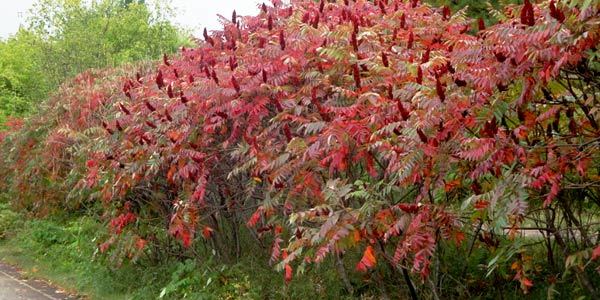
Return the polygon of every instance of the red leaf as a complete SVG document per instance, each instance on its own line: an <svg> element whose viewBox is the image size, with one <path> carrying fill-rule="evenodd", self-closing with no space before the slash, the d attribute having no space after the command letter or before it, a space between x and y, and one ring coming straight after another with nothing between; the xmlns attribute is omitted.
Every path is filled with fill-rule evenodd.
<svg viewBox="0 0 600 300"><path fill-rule="evenodd" d="M551 203L556 197L560 191L560 184L558 181L554 181L551 186L550 191L547 195L544 201L543 206L546 207L551 204Z"/></svg>
<svg viewBox="0 0 600 300"><path fill-rule="evenodd" d="M533 286L533 282L529 279L528 278L524 278L521 280L521 284L527 288L527 289Z"/></svg>
<svg viewBox="0 0 600 300"><path fill-rule="evenodd" d="M109 242L102 243L99 247L99 249L100 253L104 253L108 250L111 245L111 244L110 240Z"/></svg>
<svg viewBox="0 0 600 300"><path fill-rule="evenodd" d="M147 243L147 241L143 239L139 238L136 242L136 248L139 250L143 250Z"/></svg>
<svg viewBox="0 0 600 300"><path fill-rule="evenodd" d="M291 266L288 264L286 264L285 267L285 273L284 277L287 284L288 283L292 280L293 273L292 275L293 271L293 270Z"/></svg>
<svg viewBox="0 0 600 300"><path fill-rule="evenodd" d="M87 161L86 164L87 168L93 168L97 166L97 162L94 160L91 159Z"/></svg>
<svg viewBox="0 0 600 300"><path fill-rule="evenodd" d="M376 265L376 259L372 246L367 246L366 250L365 250L362 258L358 264L357 263L356 269L361 272L364 272L372 268Z"/></svg>
<svg viewBox="0 0 600 300"><path fill-rule="evenodd" d="M263 210L262 208L258 208L253 214L247 223L247 226L250 227L255 227L257 223L261 218L262 216Z"/></svg>
<svg viewBox="0 0 600 300"><path fill-rule="evenodd" d="M190 232L187 230L185 229L181 231L179 236L180 236L181 239L185 248L189 248L191 245L192 240L192 236Z"/></svg>
<svg viewBox="0 0 600 300"><path fill-rule="evenodd" d="M482 210L486 209L489 205L489 202L484 200L479 200L475 202L474 207L474 208L478 210Z"/></svg>
<svg viewBox="0 0 600 300"><path fill-rule="evenodd" d="M280 244L284 241L278 236L274 239L271 252L271 256L269 262L269 264L273 264L274 263L278 260L281 255L281 248ZM287 256L287 253L283 253L286 254ZM285 259L285 258L286 257L282 258Z"/></svg>
<svg viewBox="0 0 600 300"><path fill-rule="evenodd" d="M592 260L596 260L600 258L600 245L598 246L593 250L592 255Z"/></svg>
<svg viewBox="0 0 600 300"><path fill-rule="evenodd" d="M205 239L210 239L213 235L214 234L214 230L211 228L207 226L205 226L202 231L202 234Z"/></svg>

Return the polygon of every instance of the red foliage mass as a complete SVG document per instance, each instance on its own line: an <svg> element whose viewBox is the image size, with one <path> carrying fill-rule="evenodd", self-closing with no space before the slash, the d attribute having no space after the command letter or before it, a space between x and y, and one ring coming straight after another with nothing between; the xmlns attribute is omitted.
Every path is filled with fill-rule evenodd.
<svg viewBox="0 0 600 300"><path fill-rule="evenodd" d="M102 193L109 199L118 198L121 192L162 173L163 167L152 169L136 163L158 156L161 166L170 166L169 181L184 195L191 195L178 206L175 215L187 213L191 207L198 214L211 209L212 202L206 200L209 186L225 186L223 172L255 178L244 183L271 200L249 218L248 225L253 227L259 222L281 222L293 215L291 230L304 232L287 248L291 254L301 246L317 248L316 262L349 237L344 228L351 226L365 232L362 238L397 242L396 260L412 259L415 271L427 276L429 261L439 237L455 235L460 228L459 220L431 196L434 191L446 191L445 175L460 170L463 177L453 178L453 190L472 186L482 175L498 178L495 186L481 187L480 195L500 187L506 176L501 170L517 161L522 163L511 171L529 188L540 190L550 187L544 203L549 204L560 189L561 173L575 167L568 162L580 152L567 148L548 148L550 155L541 162L540 153L527 151L532 142L528 138L544 111L536 104L534 95L563 68L578 62L585 50L597 43L598 35L582 39L563 39L566 44L552 42L551 36L558 34L561 24L535 11L542 9L526 1L521 10L520 23L531 26L539 23L542 31L534 33L518 23L509 21L491 26L478 36L469 35L464 29L471 22L452 18L447 10L437 11L423 5L394 1L394 12L367 0L345 4L293 0L292 7L267 7L257 16L237 17L240 24L225 24L225 30L204 35L206 43L194 49L188 49L159 66L155 81L128 86L126 93L137 100L119 108L126 113L116 118L126 127L123 133L108 132L117 136L109 151L120 162L138 167L119 169ZM372 185L380 181L400 191L417 188L411 203L401 203L392 210L392 219L410 218L409 226L390 222L379 230L372 230L378 222L362 212L362 208L368 200L341 195L333 196L328 190L354 189L351 183L367 177ZM189 246L196 224L177 217L171 231ZM497 86L517 85L524 83L520 98L514 101L494 91ZM498 115L489 109L493 101L504 101L509 109ZM371 267L376 261L372 250L361 259L360 269ZM591 125L583 120L573 120L572 133ZM515 201L503 205L516 207L509 214L522 215L524 207ZM564 21L555 6L551 6L550 17ZM321 225L309 231L302 222L308 220ZM516 111L532 116L519 123ZM295 188L310 180L312 188L303 190ZM478 201L474 209L486 209L485 201ZM230 84L222 84L218 78L230 78ZM347 33L324 37L323 32ZM182 100L173 99L174 91L179 91ZM314 245L315 234L325 240ZM104 169L111 170L111 163L105 162ZM162 139L167 133L178 138ZM507 118L518 125L506 125ZM283 209L283 203L292 203L288 209ZM223 193L219 187L209 192ZM388 203L397 201L389 195ZM290 270L286 263L286 279Z"/></svg>
<svg viewBox="0 0 600 300"><path fill-rule="evenodd" d="M394 245L393 265L410 261L413 271L428 276L430 259L439 240L452 237L462 241L462 224L452 205L436 195L465 191L475 198L467 207L479 211L495 205L517 222L527 208L527 201L508 192L508 188L539 194L545 206L553 201L561 189L565 172L586 176L587 164L573 164L592 154L571 146L570 140L588 141L598 137L598 127L581 108L559 106L554 110L540 94L562 70L574 66L586 56L584 52L598 44L599 34L589 33L584 37L560 29L572 14L582 24L599 13L581 15L574 9L559 10L552 1L550 12L525 0L520 15L487 28L475 36L465 32L472 21L452 17L447 9L439 11L416 1L348 1L341 3L294 0L291 5L263 6L260 15L247 17L234 16L236 23L226 23L223 31L204 32L204 42L195 49L185 49L177 56L163 58L163 63L147 76L124 79L117 89L109 92L113 107L107 107L104 120L88 126L105 128L101 149L93 154L108 158L93 163L94 179L101 174L107 180L94 182L105 202L120 201L136 187L163 177L177 198L172 200L170 232L188 246L192 244L197 227L207 239L219 233L201 222L217 208L241 214L252 207L253 215L245 215L248 227L283 228L292 236L284 259L285 279L291 280L293 260L306 255L304 261L320 261L329 253L369 243L357 268L362 271L374 266L377 260L371 244ZM136 219L129 211L110 223L117 233ZM537 134L539 126L555 126L551 134ZM489 202L487 197L504 193L505 197ZM517 98L502 91L511 88Z"/></svg>

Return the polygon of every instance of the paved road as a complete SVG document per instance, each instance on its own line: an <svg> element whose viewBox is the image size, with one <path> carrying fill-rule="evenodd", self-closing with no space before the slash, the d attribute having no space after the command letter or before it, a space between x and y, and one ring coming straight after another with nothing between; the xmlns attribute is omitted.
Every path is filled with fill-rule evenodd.
<svg viewBox="0 0 600 300"><path fill-rule="evenodd" d="M40 280L24 279L18 271L13 267L0 262L0 300L51 300L78 299L63 292L57 289Z"/></svg>

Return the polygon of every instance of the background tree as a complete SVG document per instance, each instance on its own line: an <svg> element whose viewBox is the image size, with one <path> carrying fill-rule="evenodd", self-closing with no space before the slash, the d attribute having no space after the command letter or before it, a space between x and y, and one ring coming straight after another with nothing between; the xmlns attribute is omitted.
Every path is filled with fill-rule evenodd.
<svg viewBox="0 0 600 300"><path fill-rule="evenodd" d="M456 11L461 9L466 8L470 16L474 18L481 18L488 24L493 22L493 16L489 12L489 8L500 8L505 7L509 4L522 3L522 0L428 0L427 2L435 6L441 7L442 6L446 6L450 7L452 11Z"/></svg>
<svg viewBox="0 0 600 300"><path fill-rule="evenodd" d="M0 43L0 122L8 116L22 116L68 78L90 68L112 67L131 62L158 58L163 53L173 53L179 46L189 44L186 32L170 23L168 19L172 10L166 2L160 0L151 6L143 1L117 1L105 0L88 3L78 0L39 0L30 11L26 26L15 35Z"/></svg>
<svg viewBox="0 0 600 300"><path fill-rule="evenodd" d="M47 93L48 89L47 77L43 72L39 63L41 60L41 50L30 46L35 43L39 43L39 37L26 30L20 30L17 34L6 40L0 42L0 122L4 122L8 116L21 117L30 109L30 99L43 99Z"/></svg>

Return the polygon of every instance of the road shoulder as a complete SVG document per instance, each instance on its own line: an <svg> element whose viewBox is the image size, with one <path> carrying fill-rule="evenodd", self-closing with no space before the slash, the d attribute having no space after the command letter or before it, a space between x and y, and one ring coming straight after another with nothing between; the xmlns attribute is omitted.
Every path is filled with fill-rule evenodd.
<svg viewBox="0 0 600 300"><path fill-rule="evenodd" d="M69 294L65 291L51 285L43 280L30 278L25 278L21 272L15 267L0 261L0 300L16 300L20 299L35 300L53 300L82 299Z"/></svg>

